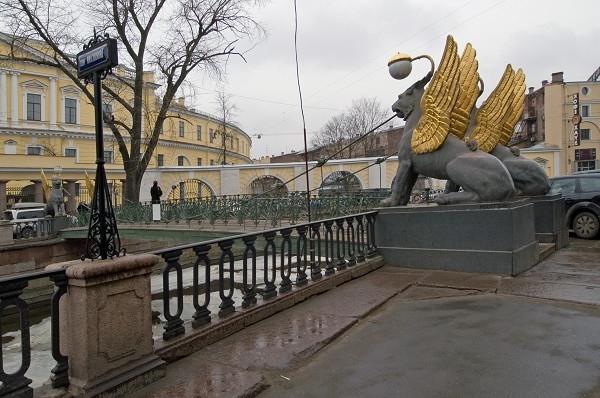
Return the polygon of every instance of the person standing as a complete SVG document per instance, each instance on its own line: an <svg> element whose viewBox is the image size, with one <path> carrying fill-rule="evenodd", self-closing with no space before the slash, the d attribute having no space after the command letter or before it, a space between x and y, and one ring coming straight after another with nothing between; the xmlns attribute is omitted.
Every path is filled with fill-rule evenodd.
<svg viewBox="0 0 600 398"><path fill-rule="evenodd" d="M153 221L160 221L161 217L161 211L160 207L162 192L161 188L158 186L158 182L154 181L152 186L150 190L152 207Z"/></svg>

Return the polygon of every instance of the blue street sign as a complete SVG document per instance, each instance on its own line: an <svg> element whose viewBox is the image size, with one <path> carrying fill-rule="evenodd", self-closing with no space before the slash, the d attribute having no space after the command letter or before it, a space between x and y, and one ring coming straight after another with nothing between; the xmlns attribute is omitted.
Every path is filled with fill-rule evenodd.
<svg viewBox="0 0 600 398"><path fill-rule="evenodd" d="M116 39L109 38L91 47L84 50L77 55L77 60L78 78L84 78L95 72L106 70L118 65L118 56Z"/></svg>

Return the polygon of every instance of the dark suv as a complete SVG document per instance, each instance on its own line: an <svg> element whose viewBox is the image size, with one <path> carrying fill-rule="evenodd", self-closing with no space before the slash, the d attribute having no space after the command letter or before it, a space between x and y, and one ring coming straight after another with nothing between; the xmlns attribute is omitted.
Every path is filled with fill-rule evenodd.
<svg viewBox="0 0 600 398"><path fill-rule="evenodd" d="M566 218L567 226L580 238L591 239L597 236L600 229L600 174L589 173L562 177L551 178L551 194L562 193L565 200L566 208Z"/></svg>

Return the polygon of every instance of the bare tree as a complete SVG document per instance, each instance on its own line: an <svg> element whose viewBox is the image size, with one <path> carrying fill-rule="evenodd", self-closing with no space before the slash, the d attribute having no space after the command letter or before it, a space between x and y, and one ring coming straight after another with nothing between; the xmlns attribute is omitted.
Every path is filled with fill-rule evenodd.
<svg viewBox="0 0 600 398"><path fill-rule="evenodd" d="M221 134L222 150L223 151L219 157L220 163L224 165L228 163L226 159L228 142L229 140L229 147L233 149L233 134L228 129L228 124L232 122L235 114L236 108L235 104L233 104L231 95L226 93L224 90L219 90L216 95L215 102L219 118L219 128L214 135Z"/></svg>
<svg viewBox="0 0 600 398"><path fill-rule="evenodd" d="M329 155L338 151L352 140L366 133L386 119L387 115L379 102L376 98L362 98L353 101L351 106L344 112L330 118L312 141L313 146L321 148L323 153ZM336 157L341 158L350 158L358 154L364 156L369 156L375 146L376 134L373 133L363 139L345 150Z"/></svg>
<svg viewBox="0 0 600 398"><path fill-rule="evenodd" d="M262 29L251 15L251 7L257 4L256 0L123 0L0 0L0 21L13 33L10 60L32 62L57 68L70 78L89 100L93 101L92 89L76 78L76 61L74 56L87 40L82 31L89 35L89 29L81 26L100 26L101 32L120 39L120 67L112 77L103 81L103 91L123 110L106 119L106 124L113 133L123 160L126 177L124 199L133 202L138 202L142 177L151 159L164 122L168 117L179 117L169 113L169 106L192 71L201 69L219 76L229 55L242 55L233 45L240 39L262 34ZM160 88L152 85L152 73ZM23 47L29 48L27 52L22 51ZM147 106L149 101L153 101L152 106Z"/></svg>

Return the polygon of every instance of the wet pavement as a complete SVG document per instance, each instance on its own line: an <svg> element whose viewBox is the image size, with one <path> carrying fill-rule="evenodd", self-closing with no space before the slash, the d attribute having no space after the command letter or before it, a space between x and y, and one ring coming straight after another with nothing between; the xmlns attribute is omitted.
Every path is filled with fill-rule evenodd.
<svg viewBox="0 0 600 398"><path fill-rule="evenodd" d="M241 396L282 397L577 397L600 398L600 241L573 240L569 247L554 254L531 270L516 278L492 275L384 267L277 314L168 366L165 378L137 392L133 397L232 397Z"/></svg>

